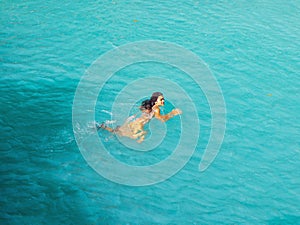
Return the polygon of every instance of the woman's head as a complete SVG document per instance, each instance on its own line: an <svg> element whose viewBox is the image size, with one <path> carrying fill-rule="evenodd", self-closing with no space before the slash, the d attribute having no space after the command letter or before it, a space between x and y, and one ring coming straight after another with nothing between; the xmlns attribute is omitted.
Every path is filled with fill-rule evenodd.
<svg viewBox="0 0 300 225"><path fill-rule="evenodd" d="M160 92L154 92L151 97L149 101L149 99L145 100L141 103L140 110L143 111L147 111L151 112L152 110L152 108L155 104L159 106L163 106L164 104L164 98L162 93Z"/></svg>
<svg viewBox="0 0 300 225"><path fill-rule="evenodd" d="M154 92L151 97L150 100L153 107L155 105L162 106L164 105L164 98L162 93L160 92Z"/></svg>

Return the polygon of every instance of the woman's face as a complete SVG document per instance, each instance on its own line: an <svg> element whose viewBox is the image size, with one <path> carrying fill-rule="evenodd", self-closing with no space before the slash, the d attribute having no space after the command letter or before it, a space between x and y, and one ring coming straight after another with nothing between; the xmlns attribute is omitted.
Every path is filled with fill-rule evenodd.
<svg viewBox="0 0 300 225"><path fill-rule="evenodd" d="M164 106L165 101L164 103L164 97L162 96L160 96L157 98L156 105L160 106Z"/></svg>

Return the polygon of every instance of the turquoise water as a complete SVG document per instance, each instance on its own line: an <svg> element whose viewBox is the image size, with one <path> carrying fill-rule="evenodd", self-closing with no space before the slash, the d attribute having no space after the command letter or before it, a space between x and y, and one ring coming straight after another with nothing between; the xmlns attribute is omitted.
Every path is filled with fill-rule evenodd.
<svg viewBox="0 0 300 225"><path fill-rule="evenodd" d="M1 224L300 224L300 149L299 132L300 98L299 94L300 4L296 1L185 1L181 2L141 1L115 1L25 1L1 1L1 80L0 84L1 114ZM123 87L126 81L155 74L162 77L168 77L180 83L188 91L198 110L201 127L199 142L192 157L183 169L165 181L154 185L139 187L126 186L109 181L94 171L83 158L75 140L72 124L72 105L77 85L91 64L101 55L118 46L141 40L157 40L175 43L195 53L206 62L222 89L226 105L226 133L218 156L206 171L199 173L198 166L209 138L211 117L209 107L204 95L187 76L180 76L180 71L167 66L137 65L123 69L108 81L99 97L95 116L97 120L111 118L100 110L112 104L117 91ZM99 133L99 137L105 139L105 144L113 147L111 154L120 159L128 158L129 163L154 163L168 156L168 149L176 139L178 118L168 122L170 128L165 143L156 151L151 151L149 156L117 148L118 140L104 133ZM142 97L137 90L133 104ZM172 108L171 103L167 101L166 111Z"/></svg>

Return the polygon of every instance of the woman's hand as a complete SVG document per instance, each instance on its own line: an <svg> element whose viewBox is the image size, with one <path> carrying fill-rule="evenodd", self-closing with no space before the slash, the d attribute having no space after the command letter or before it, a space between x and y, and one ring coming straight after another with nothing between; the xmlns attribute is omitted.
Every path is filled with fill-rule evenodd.
<svg viewBox="0 0 300 225"><path fill-rule="evenodd" d="M171 111L171 115L175 116L176 115L182 114L182 111L179 109L174 109Z"/></svg>

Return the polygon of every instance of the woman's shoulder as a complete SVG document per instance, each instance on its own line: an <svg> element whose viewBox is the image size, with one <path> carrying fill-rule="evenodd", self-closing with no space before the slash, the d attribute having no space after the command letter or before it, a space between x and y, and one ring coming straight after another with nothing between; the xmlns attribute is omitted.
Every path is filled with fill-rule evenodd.
<svg viewBox="0 0 300 225"><path fill-rule="evenodd" d="M152 111L157 112L161 111L160 110L158 106L153 106L152 109Z"/></svg>

